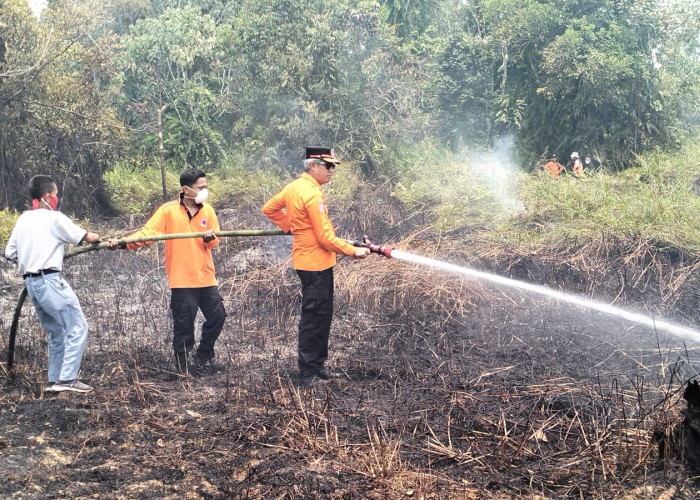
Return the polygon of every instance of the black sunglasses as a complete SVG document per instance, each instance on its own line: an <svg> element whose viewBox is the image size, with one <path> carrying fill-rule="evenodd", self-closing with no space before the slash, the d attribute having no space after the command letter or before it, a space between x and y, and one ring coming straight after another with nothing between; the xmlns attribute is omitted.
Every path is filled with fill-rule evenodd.
<svg viewBox="0 0 700 500"><path fill-rule="evenodd" d="M323 161L324 160L317 159L313 159L314 163L325 166L327 170L335 169L336 165L336 164Z"/></svg>

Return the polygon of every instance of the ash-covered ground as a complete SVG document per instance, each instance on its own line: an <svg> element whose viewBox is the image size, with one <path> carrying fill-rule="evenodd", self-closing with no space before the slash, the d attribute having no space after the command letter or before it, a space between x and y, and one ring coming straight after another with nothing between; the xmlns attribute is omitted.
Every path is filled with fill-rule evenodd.
<svg viewBox="0 0 700 500"><path fill-rule="evenodd" d="M341 260L336 269L336 312L331 339L331 364L347 377L312 389L299 389L296 379L296 338L300 295L297 278L288 261L288 238L225 241L216 256L220 287L229 315L216 352L228 371L198 379L177 377L171 372L169 294L159 245L135 252L94 252L67 261L65 274L80 298L91 329L81 377L96 388L89 395L44 395L46 340L27 302L20 321L14 372L0 374L0 497L22 498L696 498L700 490L684 468L672 442L661 459L653 430L671 431L681 418L683 384L697 373L700 357L698 347L662 332L566 304L484 284L373 255L364 261ZM11 317L22 283L3 262L2 347L5 351Z"/></svg>

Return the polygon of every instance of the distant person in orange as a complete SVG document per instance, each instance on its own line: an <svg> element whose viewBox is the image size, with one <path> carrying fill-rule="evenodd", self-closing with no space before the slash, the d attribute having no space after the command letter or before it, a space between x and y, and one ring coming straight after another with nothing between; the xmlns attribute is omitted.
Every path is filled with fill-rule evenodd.
<svg viewBox="0 0 700 500"><path fill-rule="evenodd" d="M364 259L369 253L369 249L356 247L335 235L334 228L328 216L328 209L320 186L330 181L336 166L340 163L335 157L332 149L319 147L307 147L304 163L304 172L298 178L287 185L264 205L262 212L285 232L291 232L293 236L292 255L292 264L300 279L302 287L301 317L299 323L298 350L298 364L300 372L300 382L302 386L309 387L343 375L324 366L328 356L328 344L333 311L333 295L334 291L333 268L336 263L336 254L343 254Z"/></svg>
<svg viewBox="0 0 700 500"><path fill-rule="evenodd" d="M582 161L579 156L578 152L571 152L572 166L572 171L574 176L579 177L583 177L584 170Z"/></svg>
<svg viewBox="0 0 700 500"><path fill-rule="evenodd" d="M557 155L553 154L552 156L543 167L543 171L548 172L555 178L558 178L560 174L564 171L564 166L557 161Z"/></svg>

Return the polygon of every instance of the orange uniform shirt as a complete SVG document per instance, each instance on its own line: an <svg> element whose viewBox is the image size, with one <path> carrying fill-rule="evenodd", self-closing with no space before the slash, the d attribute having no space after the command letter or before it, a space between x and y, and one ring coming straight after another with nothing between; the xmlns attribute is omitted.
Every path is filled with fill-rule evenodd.
<svg viewBox="0 0 700 500"><path fill-rule="evenodd" d="M165 241L165 264L170 288L199 288L217 285L211 249L217 247L219 243L218 238L205 243L202 238L186 238ZM195 232L203 232L209 230L219 231L220 227L214 210L209 204L203 203L201 207L191 220L185 207L181 205L179 200L174 200L161 205L143 227L131 236L147 236L159 234L169 234ZM131 243L126 246L128 250L151 244L152 242Z"/></svg>
<svg viewBox="0 0 700 500"><path fill-rule="evenodd" d="M270 199L263 207L262 212L285 232L291 231L293 235L292 264L296 270L319 271L328 269L336 264L336 253L354 255L355 247L336 236L333 225L328 217L327 208L320 184L307 173L303 173L300 177L286 185L281 192Z"/></svg>
<svg viewBox="0 0 700 500"><path fill-rule="evenodd" d="M558 178L560 174L564 169L563 165L553 160L549 160L543 167L544 171L548 171L550 174L556 178Z"/></svg>

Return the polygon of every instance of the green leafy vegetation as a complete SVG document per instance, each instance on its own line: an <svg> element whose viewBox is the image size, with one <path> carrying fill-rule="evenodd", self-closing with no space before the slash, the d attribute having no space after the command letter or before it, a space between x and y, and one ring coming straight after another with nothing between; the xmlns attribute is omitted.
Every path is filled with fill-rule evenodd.
<svg viewBox="0 0 700 500"><path fill-rule="evenodd" d="M266 197L278 190L284 182L279 176L271 172L259 171L247 171L241 166L229 164L226 168L218 169L214 174L207 174L208 185L210 193L210 203L216 204L229 202L234 199L237 205L246 206L262 206Z"/></svg>
<svg viewBox="0 0 700 500"><path fill-rule="evenodd" d="M529 244L568 247L608 235L650 241L661 247L670 246L683 249L700 256L700 231L697 224L700 219L700 189L698 183L700 179L700 148L695 143L690 143L678 153L650 152L637 157L633 166L621 173L595 172L579 179L569 175L556 179L546 174L520 174L518 184L525 210L517 216L503 223L497 228L496 237Z"/></svg>
<svg viewBox="0 0 700 500"><path fill-rule="evenodd" d="M304 145L333 145L347 164L372 159L380 181L401 179L406 199L420 198L402 180L416 145L430 143L437 157L494 151L505 137L513 137L513 156L519 169L529 172L540 154L587 151L610 170L624 170L636 156L652 150L671 151L697 132L700 114L700 62L697 57L700 0L669 2L654 0L567 2L555 0L400 1L296 0L257 1L191 0L180 2L65 0L51 3L37 19L23 0L0 0L0 205L21 209L24 194L13 188L40 171L57 177L66 208L83 216L142 208L112 205L104 174L122 165L198 167L224 181L232 161L246 169L285 178L300 166ZM427 206L436 217L446 217L445 227L458 226L465 215L457 203L443 213ZM453 190L469 188L451 183Z"/></svg>
<svg viewBox="0 0 700 500"><path fill-rule="evenodd" d="M5 208L6 209L0 209L0 247L4 248L9 238L17 218L19 214L13 210Z"/></svg>
<svg viewBox="0 0 700 500"><path fill-rule="evenodd" d="M492 225L493 221L507 217L521 205L514 197L515 167L505 159L494 156L470 155L455 155L438 146L425 142L405 151L397 161L397 177L393 193L396 197L408 206L412 213L420 212L426 215L436 229L447 231L466 227Z"/></svg>
<svg viewBox="0 0 700 500"><path fill-rule="evenodd" d="M158 204L164 203L160 168L152 166L136 169L119 164L104 174L104 179L109 195L109 200L112 206L125 213L148 215ZM171 169L166 171L166 184L170 191L173 198L179 187L179 174Z"/></svg>

